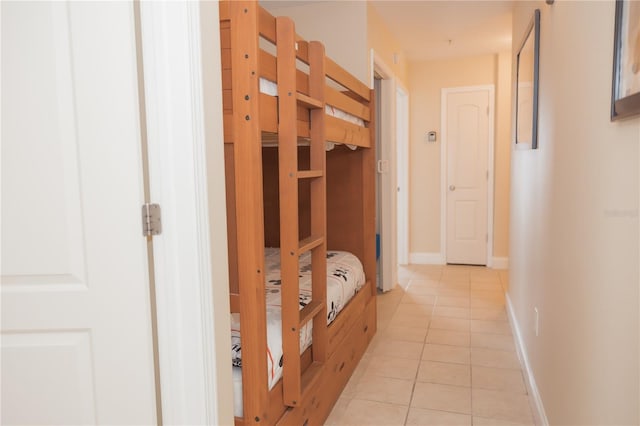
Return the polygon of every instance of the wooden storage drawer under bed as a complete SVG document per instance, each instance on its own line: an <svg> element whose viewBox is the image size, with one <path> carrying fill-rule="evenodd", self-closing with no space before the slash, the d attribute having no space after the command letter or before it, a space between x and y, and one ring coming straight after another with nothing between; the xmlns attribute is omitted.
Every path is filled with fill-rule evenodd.
<svg viewBox="0 0 640 426"><path fill-rule="evenodd" d="M368 344L375 333L376 325L375 313L376 307L375 300L369 297L369 301L363 299L363 310L359 310L361 314L354 322L348 322L351 326L343 335L344 339L336 344L335 350L325 365L325 370L321 381L317 387L309 394L300 407L287 410L277 425L319 425L327 417L336 402L324 395L339 395L343 390L366 350Z"/></svg>

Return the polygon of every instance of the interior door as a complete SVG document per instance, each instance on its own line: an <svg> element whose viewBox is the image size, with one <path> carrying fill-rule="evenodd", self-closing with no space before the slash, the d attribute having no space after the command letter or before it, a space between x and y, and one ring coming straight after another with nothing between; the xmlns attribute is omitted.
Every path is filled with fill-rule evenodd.
<svg viewBox="0 0 640 426"><path fill-rule="evenodd" d="M140 212L143 196L139 113L133 7L131 2L2 2L2 278L1 282L2 424L156 424L155 387L146 241L141 234Z"/></svg>
<svg viewBox="0 0 640 426"><path fill-rule="evenodd" d="M489 90L449 91L446 98L447 175L446 190L447 197L446 259L447 263L462 264L485 265L487 261L488 225L488 175L489 113Z"/></svg>

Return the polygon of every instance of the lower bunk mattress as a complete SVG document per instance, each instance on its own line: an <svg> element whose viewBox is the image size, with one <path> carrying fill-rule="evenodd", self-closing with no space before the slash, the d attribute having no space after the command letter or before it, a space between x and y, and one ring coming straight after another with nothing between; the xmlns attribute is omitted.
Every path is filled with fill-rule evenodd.
<svg viewBox="0 0 640 426"><path fill-rule="evenodd" d="M276 248L265 248L265 278L267 338L268 380L270 390L282 376L283 366L282 332L281 325L281 294L280 251ZM327 324L331 323L348 302L365 285L365 276L362 264L356 256L350 253L342 251L327 251ZM241 373L242 359L240 332L240 317L238 313L232 313L231 319L232 355L235 404L235 416L242 417L242 377ZM311 302L311 253L306 253L300 257L299 266L299 310ZM312 323L308 322L300 331L300 341L301 353L310 346L312 338Z"/></svg>

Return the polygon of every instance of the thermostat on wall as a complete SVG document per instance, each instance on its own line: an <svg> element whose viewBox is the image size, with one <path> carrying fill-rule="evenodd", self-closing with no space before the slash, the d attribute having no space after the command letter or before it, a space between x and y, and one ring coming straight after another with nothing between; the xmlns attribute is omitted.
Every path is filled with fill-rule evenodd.
<svg viewBox="0 0 640 426"><path fill-rule="evenodd" d="M436 133L435 131L429 131L427 135L427 142L436 142L437 138Z"/></svg>

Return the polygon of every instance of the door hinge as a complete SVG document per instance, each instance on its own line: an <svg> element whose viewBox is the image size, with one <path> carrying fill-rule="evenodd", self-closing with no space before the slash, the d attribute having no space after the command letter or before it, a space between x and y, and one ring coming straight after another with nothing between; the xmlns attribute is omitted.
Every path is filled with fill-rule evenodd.
<svg viewBox="0 0 640 426"><path fill-rule="evenodd" d="M488 234L486 234L485 237L486 242L488 243Z"/></svg>
<svg viewBox="0 0 640 426"><path fill-rule="evenodd" d="M145 203L142 207L142 213L143 235L144 237L148 237L161 234L162 230L161 213L160 205L158 204Z"/></svg>

